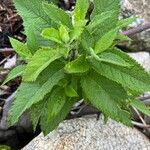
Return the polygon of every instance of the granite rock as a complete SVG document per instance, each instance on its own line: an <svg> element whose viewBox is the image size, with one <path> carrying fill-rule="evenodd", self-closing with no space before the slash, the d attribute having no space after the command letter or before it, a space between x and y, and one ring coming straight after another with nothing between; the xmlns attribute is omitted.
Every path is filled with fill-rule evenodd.
<svg viewBox="0 0 150 150"><path fill-rule="evenodd" d="M30 143L24 148L21 150L93 150L145 150L149 150L150 148L150 143L148 139L141 132L134 128L129 128L110 119L109 120L105 125L104 123L102 115L99 120L96 120L96 117L92 116L86 116L86 117L65 121L59 125L59 127L55 130L45 137L41 134Z"/></svg>

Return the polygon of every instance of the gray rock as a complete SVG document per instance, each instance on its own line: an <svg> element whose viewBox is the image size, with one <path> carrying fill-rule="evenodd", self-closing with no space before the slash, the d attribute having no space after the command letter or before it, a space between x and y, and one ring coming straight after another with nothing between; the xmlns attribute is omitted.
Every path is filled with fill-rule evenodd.
<svg viewBox="0 0 150 150"><path fill-rule="evenodd" d="M149 150L150 148L150 143L148 139L139 131L136 129L129 128L110 119L107 123L108 124L104 124L102 116L100 118L97 122L96 118L93 116L86 116L88 117L81 118L65 121L59 125L59 126L55 131L51 132L48 136L44 137L42 133L36 138L28 145L24 148L21 150L93 150L145 150Z"/></svg>
<svg viewBox="0 0 150 150"><path fill-rule="evenodd" d="M122 16L125 18L133 16L133 17L137 17L137 21L130 26L133 27L134 27L142 25L148 22L150 22L150 1L148 0L122 0ZM149 29L147 30L130 37L134 40L132 43L123 43L123 45L127 45L127 49L128 48L132 51L150 51L150 31Z"/></svg>

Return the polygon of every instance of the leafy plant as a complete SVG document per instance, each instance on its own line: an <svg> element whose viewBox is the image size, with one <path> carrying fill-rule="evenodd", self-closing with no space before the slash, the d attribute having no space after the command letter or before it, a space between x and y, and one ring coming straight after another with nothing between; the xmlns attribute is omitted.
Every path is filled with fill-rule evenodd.
<svg viewBox="0 0 150 150"><path fill-rule="evenodd" d="M49 3L44 0L26 0L22 1L18 0L13 0L17 9L24 21L24 25L27 38L27 43L24 44L14 39L10 39L12 46L20 56L26 60L26 64L18 67L9 74L5 83L17 76L21 75L23 79L21 84L17 91L15 100L10 112L10 120L11 124L16 123L21 115L26 111L30 113L34 128L35 130L38 123L40 123L41 128L45 135L56 128L61 121L63 121L76 101L84 98L85 103L90 103L101 111L106 116L123 123L126 125L131 126L131 120L130 107L135 107L144 113L150 116L150 112L143 103L136 99L137 95L143 92L150 90L150 76L138 63L116 47L118 39L123 39L127 40L128 38L119 33L120 29L131 23L133 19L118 20L120 9L120 0L94 0L94 9L90 17L90 19L86 17L89 6L89 0L77 0L75 8L73 12L66 12L52 3Z"/></svg>

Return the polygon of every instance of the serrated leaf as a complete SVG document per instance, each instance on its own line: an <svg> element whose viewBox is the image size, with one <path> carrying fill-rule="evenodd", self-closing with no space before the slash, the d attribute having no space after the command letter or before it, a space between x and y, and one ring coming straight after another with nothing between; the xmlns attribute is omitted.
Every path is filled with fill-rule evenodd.
<svg viewBox="0 0 150 150"><path fill-rule="evenodd" d="M108 19L113 17L113 14L116 12L111 11L108 11L104 12L95 16L94 15L94 19L93 17L92 19L88 26L87 25L87 29L91 32L90 33L96 32L94 31L97 30L98 26L101 26L99 25L103 24L104 21L108 20Z"/></svg>
<svg viewBox="0 0 150 150"><path fill-rule="evenodd" d="M98 55L97 55L93 52L95 51L91 49L90 52L91 52L91 56L87 57L87 58L90 62L90 59L94 59L98 61L97 63L104 62L120 66L126 67L130 67L133 65L130 64L121 57L116 54L115 55L112 51L111 53L111 50L107 50L104 52Z"/></svg>
<svg viewBox="0 0 150 150"><path fill-rule="evenodd" d="M94 5L94 9L92 13L92 17L97 16L95 15L100 14L104 12L109 11L111 10L116 11L116 16L120 15L119 14L120 8L120 0L93 0Z"/></svg>
<svg viewBox="0 0 150 150"><path fill-rule="evenodd" d="M20 65L12 69L9 73L7 77L3 83L3 85L17 77L22 76L23 72L25 68L25 65Z"/></svg>
<svg viewBox="0 0 150 150"><path fill-rule="evenodd" d="M126 27L131 24L135 21L136 21L136 18L125 18L127 19L122 19L117 22L117 25L120 29Z"/></svg>
<svg viewBox="0 0 150 150"><path fill-rule="evenodd" d="M139 92L143 92L148 91L150 90L150 77L149 73L146 72L138 63L125 53L120 51L121 50L116 49L112 49L111 52L119 56L123 59L130 64L131 64L132 67L124 67L108 63L104 62L99 63L99 62L93 59L90 60L91 64L96 71L102 75L108 78L121 84L126 88Z"/></svg>
<svg viewBox="0 0 150 150"><path fill-rule="evenodd" d="M74 21L74 26L82 26L86 24L84 23L83 23L85 19L86 15L89 5L89 0L77 0L76 3L76 4L73 17Z"/></svg>
<svg viewBox="0 0 150 150"><path fill-rule="evenodd" d="M81 84L84 92L86 96L92 104L94 106L101 111L106 115L113 119L117 121L119 121L129 126L131 126L131 121L130 114L124 110L121 109L119 105L119 101L124 101L125 104L126 93L122 87L118 84L102 76L95 73L95 72L90 74L89 74L85 77L82 79Z"/></svg>
<svg viewBox="0 0 150 150"><path fill-rule="evenodd" d="M44 98L45 99L35 104L30 108L29 112L31 120L33 126L33 130L36 131L37 126L39 122L41 116L46 105L47 101L46 102L47 99L46 98L48 97ZM42 111L41 109L42 107Z"/></svg>
<svg viewBox="0 0 150 150"><path fill-rule="evenodd" d="M98 25L93 34L94 37L97 42L100 38L111 30L115 28L116 28L116 23L117 25L119 15L120 7L119 5L120 1L121 0L94 0L94 8L93 12L91 16L91 18L94 18L95 16L108 11L112 10L112 12L113 12L111 17L103 21L103 23Z"/></svg>
<svg viewBox="0 0 150 150"><path fill-rule="evenodd" d="M150 109L147 107L146 106L142 101L135 99L133 100L131 100L130 104L133 108L134 107L146 115L150 116Z"/></svg>
<svg viewBox="0 0 150 150"><path fill-rule="evenodd" d="M59 29L59 33L62 41L66 43L68 43L70 39L68 30L67 29L65 26L61 25Z"/></svg>
<svg viewBox="0 0 150 150"><path fill-rule="evenodd" d="M74 40L78 40L83 32L84 28L82 27L76 27L70 32L70 36L71 42L70 43L74 41Z"/></svg>
<svg viewBox="0 0 150 150"><path fill-rule="evenodd" d="M18 54L20 54L18 55L27 60L31 60L30 59L32 56L31 52L29 51L31 50L29 50L27 45L15 39L11 38L10 37L10 41L13 48L16 52Z"/></svg>
<svg viewBox="0 0 150 150"><path fill-rule="evenodd" d="M65 88L65 94L69 97L78 97L79 96L75 90L72 86L71 83L69 86L68 84Z"/></svg>
<svg viewBox="0 0 150 150"><path fill-rule="evenodd" d="M16 98L11 109L10 116L10 120L11 124L12 124L16 123L21 115L34 104L35 104L42 100L45 96L47 94L50 92L51 92L52 88L64 77L63 69L64 65L62 62L58 61L54 61L51 65L46 68L40 75L35 82L22 82L22 83L17 91Z"/></svg>
<svg viewBox="0 0 150 150"><path fill-rule="evenodd" d="M90 47L92 47L93 49L95 42L93 35L87 30L84 30L81 36L81 44L84 50L86 50L88 52Z"/></svg>
<svg viewBox="0 0 150 150"><path fill-rule="evenodd" d="M96 54L100 53L106 50L111 47L113 43L115 38L116 38L118 30L117 32L117 29L114 29L110 31L104 35L96 42L95 47L94 49Z"/></svg>
<svg viewBox="0 0 150 150"><path fill-rule="evenodd" d="M67 98L64 93L64 89L59 88L55 88L51 94L49 99L48 100L47 106L42 115L40 123L42 130L44 133L44 135L46 135L51 131L55 129L59 124L62 120L63 121L68 114L72 107L75 102L74 100L68 99Z"/></svg>
<svg viewBox="0 0 150 150"><path fill-rule="evenodd" d="M41 45L43 46L47 46L52 44L51 42L46 40L42 38L40 34L43 28L49 27L52 25L51 22L51 21L48 16L43 10L42 6L42 2L45 2L45 0L22 0L24 1L17 0L12 1L14 2L16 8L19 13L24 21L25 33L27 36L27 44L32 52L33 54Z"/></svg>
<svg viewBox="0 0 150 150"><path fill-rule="evenodd" d="M47 3L43 3L43 9L49 17L51 19L55 22L59 24L62 24L68 27L68 28L72 28L71 19L69 15L70 14L68 14L63 10L57 7L57 6L50 3L49 4Z"/></svg>
<svg viewBox="0 0 150 150"><path fill-rule="evenodd" d="M132 39L127 36L122 34L118 34L116 37L117 40L126 41L132 41Z"/></svg>
<svg viewBox="0 0 150 150"><path fill-rule="evenodd" d="M60 44L62 43L61 40L59 33L59 31L54 28L46 28L42 31L41 35L43 35L41 36L52 41L56 42Z"/></svg>
<svg viewBox="0 0 150 150"><path fill-rule="evenodd" d="M30 61L27 65L24 72L23 76L23 80L26 81L35 81L39 74L51 63L55 60L63 56L61 53L65 53L65 50L67 54L67 50L62 48L50 49L52 48L44 48L39 50L34 54L34 55Z"/></svg>
<svg viewBox="0 0 150 150"><path fill-rule="evenodd" d="M70 62L67 64L66 63L65 69L67 72L68 73L83 73L88 71L89 69L89 65L84 56L82 56L84 55L80 56L76 59L75 60Z"/></svg>

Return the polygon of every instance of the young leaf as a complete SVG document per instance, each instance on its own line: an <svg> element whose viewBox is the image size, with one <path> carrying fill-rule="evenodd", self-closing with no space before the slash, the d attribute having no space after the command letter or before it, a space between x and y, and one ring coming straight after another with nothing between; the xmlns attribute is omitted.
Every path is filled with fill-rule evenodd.
<svg viewBox="0 0 150 150"><path fill-rule="evenodd" d="M10 41L12 46L16 52L17 53L23 58L27 60L31 60L29 59L33 56L32 55L26 44L23 43L15 39L11 38L10 37Z"/></svg>
<svg viewBox="0 0 150 150"><path fill-rule="evenodd" d="M86 52L88 52L90 47L93 48L95 43L94 37L93 36L88 30L84 30L81 36L81 44L84 50L86 50Z"/></svg>
<svg viewBox="0 0 150 150"><path fill-rule="evenodd" d="M19 76L23 76L22 75L25 68L25 65L20 65L16 67L10 71L7 77L3 83L3 85L10 81Z"/></svg>
<svg viewBox="0 0 150 150"><path fill-rule="evenodd" d="M82 26L86 24L83 24L83 23L85 19L86 15L89 5L89 0L77 0L76 3L76 4L73 17L74 17L74 25L77 26Z"/></svg>
<svg viewBox="0 0 150 150"><path fill-rule="evenodd" d="M135 99L133 100L131 100L130 104L131 106L136 108L140 111L146 115L150 116L150 111L148 107L146 107L146 106L142 101Z"/></svg>
<svg viewBox="0 0 150 150"><path fill-rule="evenodd" d="M62 25L61 25L59 29L59 33L62 41L66 43L68 43L70 39L68 31L66 27Z"/></svg>
<svg viewBox="0 0 150 150"><path fill-rule="evenodd" d="M44 135L46 135L57 127L61 121L63 121L68 114L72 107L75 102L74 100L68 99L67 98L64 93L64 90L60 88L55 88L57 89L54 89L50 96L50 98L48 100L47 106L44 110L43 114L42 114L40 123L42 130L44 133Z"/></svg>
<svg viewBox="0 0 150 150"><path fill-rule="evenodd" d="M66 63L65 69L67 72L68 73L83 73L88 71L89 69L89 65L84 56L79 56L78 58L73 61L72 61L67 64Z"/></svg>
<svg viewBox="0 0 150 150"><path fill-rule="evenodd" d="M51 19L55 22L59 24L62 24L68 27L68 28L72 28L71 19L69 15L70 14L68 14L63 10L59 8L55 5L46 3L43 3L43 8L46 13L49 17Z"/></svg>
<svg viewBox="0 0 150 150"><path fill-rule="evenodd" d="M132 41L132 39L127 36L122 34L118 34L116 37L117 40L128 41Z"/></svg>
<svg viewBox="0 0 150 150"><path fill-rule="evenodd" d="M131 126L130 114L124 110L122 110L119 106L118 100L119 101L124 101L125 102L126 93L125 93L123 88L118 84L102 76L95 73L92 73L83 78L81 82L83 90L86 96L92 104L106 115L113 119L121 122L129 126ZM120 96L121 94L121 98Z"/></svg>
<svg viewBox="0 0 150 150"><path fill-rule="evenodd" d="M125 18L127 19L122 19L117 22L117 25L120 29L126 27L131 24L137 19L133 18Z"/></svg>
<svg viewBox="0 0 150 150"><path fill-rule="evenodd" d="M23 80L26 81L35 81L39 74L51 63L55 60L61 57L62 57L61 51L63 53L67 52L67 50L62 48L58 49L60 48L54 49L48 48L44 48L39 50L34 54L34 55L30 61L27 65L23 75Z"/></svg>
<svg viewBox="0 0 150 150"><path fill-rule="evenodd" d="M91 56L87 57L87 58L90 62L90 59L94 59L97 60L97 63L104 62L120 66L127 67L131 67L131 64L130 64L121 57L116 54L115 55L112 51L111 53L111 50L105 50L107 51L100 53L102 54L96 55L92 49L91 49L90 53L91 51Z"/></svg>
<svg viewBox="0 0 150 150"><path fill-rule="evenodd" d="M106 77L123 85L123 87L125 87L132 90L139 92L143 92L148 91L150 90L150 75L134 60L125 53L120 51L117 49L113 49L112 52L113 53L121 57L127 62L131 64L132 67L124 67L108 63L104 62L99 63L94 59L92 59L90 60L91 64L96 71L102 75Z"/></svg>
<svg viewBox="0 0 150 150"><path fill-rule="evenodd" d="M61 40L59 33L59 31L54 28L47 28L43 30L41 34L42 36L43 37L50 40L61 44L62 43Z"/></svg>
<svg viewBox="0 0 150 150"><path fill-rule="evenodd" d="M51 25L51 21L48 16L43 10L42 6L42 2L46 1L44 0L25 0L21 1L19 0L15 0L13 1L17 10L21 16L24 21L25 33L27 36L27 44L32 52L33 53L41 46L49 45L51 44L50 41L47 41L42 38L40 34L43 28L50 27Z"/></svg>
<svg viewBox="0 0 150 150"><path fill-rule="evenodd" d="M11 124L12 124L16 123L21 115L34 104L35 104L42 100L45 96L45 95L49 93L52 89L64 76L63 69L62 71L63 66L62 62L56 61L55 61L42 72L35 82L28 82L22 83L17 91L16 98L13 105L11 109L10 116L10 120Z"/></svg>
<svg viewBox="0 0 150 150"><path fill-rule="evenodd" d="M78 95L74 88L73 89L72 85L67 85L65 88L65 94L69 97L78 97Z"/></svg>
<svg viewBox="0 0 150 150"><path fill-rule="evenodd" d="M84 28L82 27L75 27L70 33L70 38L72 43L74 40L78 40L83 32L84 30Z"/></svg>
<svg viewBox="0 0 150 150"><path fill-rule="evenodd" d="M115 38L116 38L117 34L117 29L114 29L110 31L103 36L97 41L95 45L95 49L94 49L96 54L99 53L100 53L106 50L111 47L113 43Z"/></svg>

